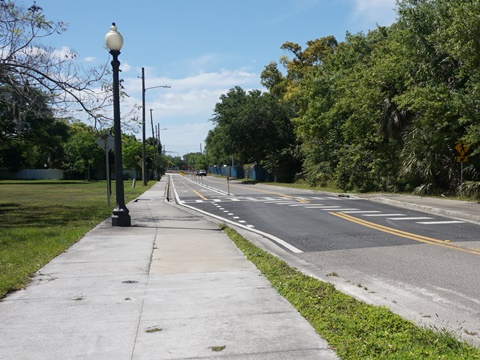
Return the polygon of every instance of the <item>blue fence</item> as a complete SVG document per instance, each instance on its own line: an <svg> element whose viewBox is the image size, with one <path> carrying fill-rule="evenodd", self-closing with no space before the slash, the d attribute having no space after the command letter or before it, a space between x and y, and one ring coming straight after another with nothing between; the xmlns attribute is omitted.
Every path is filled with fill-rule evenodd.
<svg viewBox="0 0 480 360"><path fill-rule="evenodd" d="M260 181L265 182L271 182L275 181L275 176L259 166L260 165L253 165L248 167L247 171L242 167L223 166L225 167L210 166L207 171L212 174L225 176L229 176L241 179L246 178L250 180Z"/></svg>

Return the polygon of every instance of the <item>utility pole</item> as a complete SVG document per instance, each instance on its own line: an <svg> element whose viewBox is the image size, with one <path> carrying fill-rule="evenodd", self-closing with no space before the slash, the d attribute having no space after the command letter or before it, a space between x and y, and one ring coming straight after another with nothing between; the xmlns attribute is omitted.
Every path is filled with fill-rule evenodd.
<svg viewBox="0 0 480 360"><path fill-rule="evenodd" d="M143 186L147 186L147 174L146 161L145 128L145 94L147 90L155 88L171 88L171 86L166 85L156 86L145 88L145 76L144 67L142 67L142 124L142 182Z"/></svg>
<svg viewBox="0 0 480 360"><path fill-rule="evenodd" d="M146 93L145 84L145 78L144 67L142 67L142 181L143 187L147 185L146 156L145 131L146 133L145 126L145 91Z"/></svg>
<svg viewBox="0 0 480 360"><path fill-rule="evenodd" d="M153 160L154 168L154 176L155 180L158 180L157 159L156 154L157 151L156 148L157 148L156 143L155 133L153 122L153 109L150 109L151 125L152 134L153 144L154 162Z"/></svg>

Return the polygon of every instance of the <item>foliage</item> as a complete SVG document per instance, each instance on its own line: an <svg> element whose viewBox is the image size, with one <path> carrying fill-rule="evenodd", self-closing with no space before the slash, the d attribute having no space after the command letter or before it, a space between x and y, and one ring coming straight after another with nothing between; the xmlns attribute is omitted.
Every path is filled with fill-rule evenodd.
<svg viewBox="0 0 480 360"><path fill-rule="evenodd" d="M301 145L303 159L302 178L312 185L328 183L334 181L344 190L371 191L392 191L408 189L421 193L453 193L460 184L458 164L454 147L460 140L471 147L470 162L465 172L469 180L478 180L476 155L480 154L480 124L478 120L480 89L480 26L477 15L480 11L480 2L463 0L399 0L398 5L398 20L389 27L380 27L365 34L347 34L345 41L338 43L332 35L309 41L304 49L298 44L287 42L280 47L292 57L282 56L280 62L287 74L282 73L274 61L267 65L261 76L262 83L279 103L289 105L295 111L291 118L295 129L296 143Z"/></svg>
<svg viewBox="0 0 480 360"><path fill-rule="evenodd" d="M197 170L204 169L206 170L208 167L207 159L206 155L203 154L199 152L195 153L188 153L184 155L184 161L187 165L189 168Z"/></svg>
<svg viewBox="0 0 480 360"><path fill-rule="evenodd" d="M0 47L2 54L0 61L0 84L3 90L15 95L16 99L21 98L25 101L16 104L16 111L11 115L17 115L16 120L20 121L19 113L27 110L22 104L35 102L36 93L29 90L35 88L47 95L49 103L57 109L67 110L71 105L76 108L79 106L94 118L99 118L102 109L109 97L108 86L103 86L104 93L98 92L106 67L85 69L76 64L77 54L71 50L65 48L60 51L50 48L42 43L45 38L63 33L67 29L67 25L61 21L51 21L46 18L41 7L34 2L30 7L25 7L21 2L9 0L1 0L0 5Z"/></svg>
<svg viewBox="0 0 480 360"><path fill-rule="evenodd" d="M63 168L66 172L68 178L74 179L76 178L90 180L91 178L91 170L101 170L105 169L105 152L97 145L96 141L98 134L92 127L80 122L74 122L69 126L70 137L67 143L64 145L65 149L65 159Z"/></svg>
<svg viewBox="0 0 480 360"><path fill-rule="evenodd" d="M69 138L67 122L60 119L55 119L52 111L48 105L48 96L35 88L23 88L24 92L30 94L30 101L14 92L9 88L3 85L0 89L0 166L12 170L16 170L26 167L40 168L47 167L60 167L63 159L63 144Z"/></svg>
<svg viewBox="0 0 480 360"><path fill-rule="evenodd" d="M242 165L246 163L258 163L263 165L280 177L286 176L287 178L292 179L291 173L297 168L298 158L296 148L296 143L292 125L290 120L292 113L291 107L278 101L276 97L268 93L263 93L258 90L253 90L247 93L241 87L234 87L226 94L220 97L220 102L216 104L213 120L215 127L209 133L206 140L206 148L210 163L219 164L229 164L232 154L237 164Z"/></svg>

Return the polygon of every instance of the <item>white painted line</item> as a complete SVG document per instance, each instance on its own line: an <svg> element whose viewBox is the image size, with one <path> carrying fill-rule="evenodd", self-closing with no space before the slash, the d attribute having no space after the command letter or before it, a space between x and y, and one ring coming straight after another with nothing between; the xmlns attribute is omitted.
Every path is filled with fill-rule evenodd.
<svg viewBox="0 0 480 360"><path fill-rule="evenodd" d="M420 222L416 222L419 224L432 225L449 224L458 224L465 223L462 221L457 221L451 220L453 221L442 221Z"/></svg>
<svg viewBox="0 0 480 360"><path fill-rule="evenodd" d="M203 200L196 200L196 203L203 203Z"/></svg>
<svg viewBox="0 0 480 360"><path fill-rule="evenodd" d="M250 228L254 228L254 226L252 225L245 225Z"/></svg>
<svg viewBox="0 0 480 360"><path fill-rule="evenodd" d="M332 210L342 212L354 211L358 209L352 208L346 208L344 209L321 209L327 211L328 211Z"/></svg>
<svg viewBox="0 0 480 360"><path fill-rule="evenodd" d="M317 206L306 206L307 209L321 209L330 210L334 210L338 208L340 208L340 206L326 206L321 205Z"/></svg>
<svg viewBox="0 0 480 360"><path fill-rule="evenodd" d="M233 198L230 200L235 201L239 201L241 200L237 198Z"/></svg>
<svg viewBox="0 0 480 360"><path fill-rule="evenodd" d="M318 197L313 197L311 199L319 200L323 200L326 198Z"/></svg>
<svg viewBox="0 0 480 360"><path fill-rule="evenodd" d="M343 211L347 214L361 214L376 213L380 213L380 211L368 211L357 210L353 211Z"/></svg>
<svg viewBox="0 0 480 360"><path fill-rule="evenodd" d="M237 216L232 217L235 219L239 219L239 217Z"/></svg>
<svg viewBox="0 0 480 360"><path fill-rule="evenodd" d="M230 212L227 210L222 211L225 213L226 213Z"/></svg>
<svg viewBox="0 0 480 360"><path fill-rule="evenodd" d="M243 224L247 222L243 220L239 220L238 222Z"/></svg>
<svg viewBox="0 0 480 360"><path fill-rule="evenodd" d="M404 214L366 214L363 216L368 217L382 217L399 216L407 216Z"/></svg>
<svg viewBox="0 0 480 360"><path fill-rule="evenodd" d="M227 215L231 216L235 215L233 213L228 213Z"/></svg>
<svg viewBox="0 0 480 360"><path fill-rule="evenodd" d="M221 202L221 200L219 199L213 199L214 202Z"/></svg>
<svg viewBox="0 0 480 360"><path fill-rule="evenodd" d="M288 206L293 207L303 207L310 206L312 205L308 203L305 203L301 204L291 204Z"/></svg>
<svg viewBox="0 0 480 360"><path fill-rule="evenodd" d="M401 221L402 220L423 220L434 219L430 217L403 217L401 218L386 218L389 220Z"/></svg>
<svg viewBox="0 0 480 360"><path fill-rule="evenodd" d="M255 233L263 236L279 244L294 253L298 254L304 252L299 249L279 238L275 236L244 225L216 215L207 212L185 204L184 201L181 201L176 190L174 182L172 180L173 189L175 197L177 203L184 207L188 208L192 210L209 216L231 224L235 226L241 227L247 230L251 231Z"/></svg>

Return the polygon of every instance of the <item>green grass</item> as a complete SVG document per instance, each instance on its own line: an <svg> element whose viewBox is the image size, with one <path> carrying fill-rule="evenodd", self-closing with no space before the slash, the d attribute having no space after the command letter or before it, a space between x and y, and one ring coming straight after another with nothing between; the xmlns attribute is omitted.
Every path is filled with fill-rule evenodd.
<svg viewBox="0 0 480 360"><path fill-rule="evenodd" d="M290 267L283 261L255 246L232 229L221 226L226 233L250 261L254 263L280 294L284 297L306 318L315 329L329 344L342 359L480 359L480 350L458 340L451 334L444 330L434 331L433 329L420 327L392 312L385 307L378 307L364 303L338 291L330 284L306 275Z"/></svg>
<svg viewBox="0 0 480 360"><path fill-rule="evenodd" d="M23 288L35 272L78 240L87 232L110 215L115 204L115 186L113 181L112 186L113 195L111 201L111 207L107 207L106 192L106 182L62 181L0 181L0 298L4 297L9 292ZM127 202L137 197L155 183L150 181L148 187L138 186L133 190L130 182L125 182L125 201Z"/></svg>

